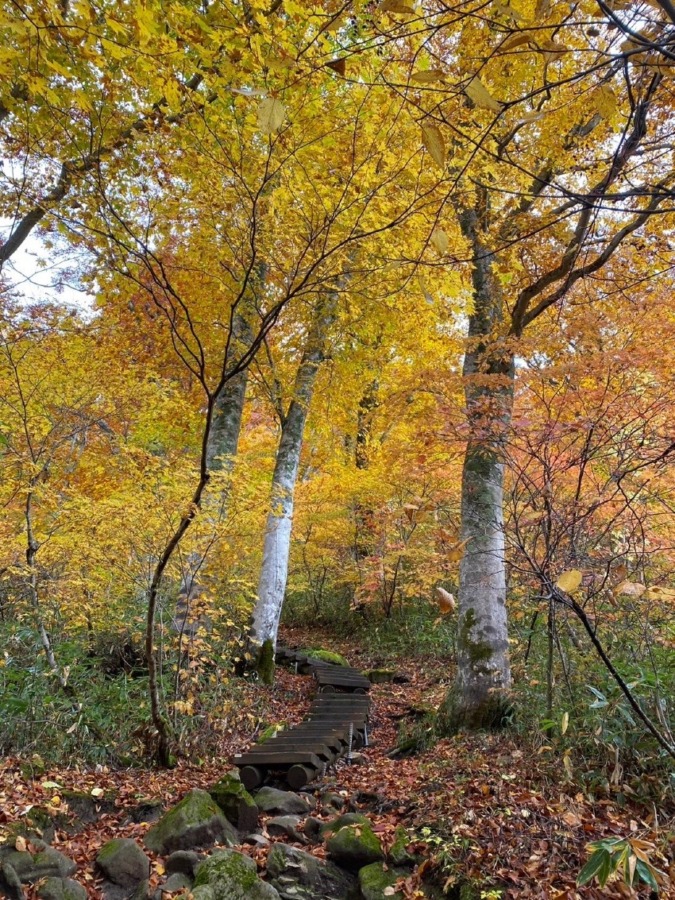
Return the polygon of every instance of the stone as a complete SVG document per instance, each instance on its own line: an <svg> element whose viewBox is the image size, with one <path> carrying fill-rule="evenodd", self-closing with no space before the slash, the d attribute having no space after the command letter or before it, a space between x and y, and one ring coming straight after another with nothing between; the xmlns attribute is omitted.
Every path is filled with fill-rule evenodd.
<svg viewBox="0 0 675 900"><path fill-rule="evenodd" d="M332 791L325 791L320 796L321 804L325 807L330 807L336 810L341 810L345 804L345 798L341 795Z"/></svg>
<svg viewBox="0 0 675 900"><path fill-rule="evenodd" d="M264 882L258 875L255 862L250 858L236 851L227 849L217 851L198 866L192 891L193 897L197 896L196 889L206 886L212 889L212 900L279 900L279 894L273 886Z"/></svg>
<svg viewBox="0 0 675 900"><path fill-rule="evenodd" d="M398 826L395 831L394 836L394 841L389 850L387 856L388 860L395 866L415 865L416 861L415 857L407 851L406 847L410 842L409 836L402 826Z"/></svg>
<svg viewBox="0 0 675 900"><path fill-rule="evenodd" d="M237 843L237 835L234 828L227 820L217 805L207 792L194 788L172 809L167 812L146 834L144 840L146 847L152 851L161 855L167 855L176 850L187 850L199 847L208 847L217 842L232 846Z"/></svg>
<svg viewBox="0 0 675 900"><path fill-rule="evenodd" d="M348 900L359 895L355 876L341 869L332 862L319 860L305 851L280 843L275 843L269 853L267 861L267 876L284 900Z"/></svg>
<svg viewBox="0 0 675 900"><path fill-rule="evenodd" d="M96 864L110 882L123 887L133 887L143 880L148 879L150 872L150 862L148 858L136 842L132 839L117 838L107 842L101 848L96 858Z"/></svg>
<svg viewBox="0 0 675 900"><path fill-rule="evenodd" d="M179 872L175 872L159 887L161 894L169 894L176 893L190 889L192 885L192 879L185 874Z"/></svg>
<svg viewBox="0 0 675 900"><path fill-rule="evenodd" d="M324 822L319 818L312 816L308 816L305 820L303 827L304 833L311 842L318 842L320 838L320 832Z"/></svg>
<svg viewBox="0 0 675 900"><path fill-rule="evenodd" d="M44 878L53 877L67 878L77 870L76 864L62 853L41 842L36 842L38 847L43 848L37 853L32 855L27 852L21 852L8 845L0 846L0 865L9 866L18 877L21 882L26 883L36 882Z"/></svg>
<svg viewBox="0 0 675 900"><path fill-rule="evenodd" d="M300 651L305 654L310 658L314 659L318 659L324 662L344 667L349 667L349 663L344 656L336 652L321 648L319 649L312 649Z"/></svg>
<svg viewBox="0 0 675 900"><path fill-rule="evenodd" d="M379 839L372 829L370 823L345 825L331 835L326 842L327 849L330 856L340 865L351 870L357 870L366 865L382 860L384 856Z"/></svg>
<svg viewBox="0 0 675 900"><path fill-rule="evenodd" d="M214 890L208 885L200 885L192 888L191 893L193 900L215 900Z"/></svg>
<svg viewBox="0 0 675 900"><path fill-rule="evenodd" d="M242 842L243 844L261 847L268 847L271 843L269 839L262 835L257 833L253 833L244 837Z"/></svg>
<svg viewBox="0 0 675 900"><path fill-rule="evenodd" d="M392 893L384 893L393 887L398 879L409 875L405 870L394 868L388 868L380 862L375 862L360 869L358 874L359 884L363 900L387 900L388 896L396 900L403 900L404 894L400 890Z"/></svg>
<svg viewBox="0 0 675 900"><path fill-rule="evenodd" d="M7 897L10 900L24 900L25 894L20 879L16 872L10 864L0 859L0 895Z"/></svg>
<svg viewBox="0 0 675 900"><path fill-rule="evenodd" d="M223 812L225 816L232 825L240 831L250 833L256 829L258 822L258 808L254 799L241 782L237 771L235 772L227 773L209 789L208 793Z"/></svg>
<svg viewBox="0 0 675 900"><path fill-rule="evenodd" d="M279 815L307 814L313 807L311 801L306 797L293 792L280 790L266 785L258 791L254 798L259 811Z"/></svg>
<svg viewBox="0 0 675 900"><path fill-rule="evenodd" d="M301 817L290 815L270 818L266 823L266 829L269 835L273 837L286 837L291 840L303 843L307 843L307 838L300 828Z"/></svg>
<svg viewBox="0 0 675 900"><path fill-rule="evenodd" d="M68 878L60 878L52 876L45 879L37 890L37 896L43 900L86 900L87 896L86 889L78 882Z"/></svg>
<svg viewBox="0 0 675 900"><path fill-rule="evenodd" d="M139 883L139 884L129 898L129 900L153 900L154 893L149 881L147 879Z"/></svg>
<svg viewBox="0 0 675 900"><path fill-rule="evenodd" d="M181 873L193 877L197 866L200 861L200 857L196 852L179 850L174 852L166 859L165 866L165 870L168 876L174 873Z"/></svg>
<svg viewBox="0 0 675 900"><path fill-rule="evenodd" d="M328 821L320 823L320 835L324 840L330 835L346 825L359 824L370 825L370 821L364 814L353 812L348 812Z"/></svg>
<svg viewBox="0 0 675 900"><path fill-rule="evenodd" d="M104 880L101 885L101 893L103 894L104 900L127 900L130 893L130 888L119 885L107 880Z"/></svg>

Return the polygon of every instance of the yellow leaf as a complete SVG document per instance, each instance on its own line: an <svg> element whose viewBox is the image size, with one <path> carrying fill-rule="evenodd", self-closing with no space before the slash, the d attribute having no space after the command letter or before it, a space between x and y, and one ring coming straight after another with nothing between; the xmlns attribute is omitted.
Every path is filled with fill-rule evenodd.
<svg viewBox="0 0 675 900"><path fill-rule="evenodd" d="M447 234L443 229L436 227L431 234L430 241L440 255L444 255L449 250L449 240Z"/></svg>
<svg viewBox="0 0 675 900"><path fill-rule="evenodd" d="M512 35L508 38L500 45L499 50L505 52L534 42L530 34L524 33L517 33Z"/></svg>
<svg viewBox="0 0 675 900"><path fill-rule="evenodd" d="M445 77L445 73L442 69L436 68L415 72L410 76L410 80L413 81L424 84L433 83L439 81L443 81Z"/></svg>
<svg viewBox="0 0 675 900"><path fill-rule="evenodd" d="M385 12L405 14L414 14L415 12L414 8L409 4L404 2L404 0L383 0L379 7L380 11Z"/></svg>
<svg viewBox="0 0 675 900"><path fill-rule="evenodd" d="M593 103L598 113L606 120L611 118L615 113L617 106L617 98L612 88L607 85L603 85L593 92Z"/></svg>
<svg viewBox="0 0 675 900"><path fill-rule="evenodd" d="M280 129L283 123L286 113L284 105L277 98L268 97L263 100L258 107L257 120L260 131L264 134L272 134Z"/></svg>
<svg viewBox="0 0 675 900"><path fill-rule="evenodd" d="M492 110L498 113L502 108L502 104L493 97L480 79L476 76L471 81L464 90L471 101L478 107Z"/></svg>
<svg viewBox="0 0 675 900"><path fill-rule="evenodd" d="M433 124L421 125L422 131L422 142L434 161L441 169L445 169L446 153L445 145L439 128Z"/></svg>
<svg viewBox="0 0 675 900"><path fill-rule="evenodd" d="M582 572L575 569L564 571L564 573L557 580L556 585L559 589L568 593L572 593L578 589L581 584L583 576Z"/></svg>
<svg viewBox="0 0 675 900"><path fill-rule="evenodd" d="M103 795L104 794L104 790L102 788L98 787L93 787L90 793L93 797L97 798Z"/></svg>
<svg viewBox="0 0 675 900"><path fill-rule="evenodd" d="M568 729L569 721L569 712L565 711L563 714L561 724L561 734L564 735Z"/></svg>
<svg viewBox="0 0 675 900"><path fill-rule="evenodd" d="M20 852L26 852L27 848L27 842L24 836L17 836L15 842L15 849Z"/></svg>

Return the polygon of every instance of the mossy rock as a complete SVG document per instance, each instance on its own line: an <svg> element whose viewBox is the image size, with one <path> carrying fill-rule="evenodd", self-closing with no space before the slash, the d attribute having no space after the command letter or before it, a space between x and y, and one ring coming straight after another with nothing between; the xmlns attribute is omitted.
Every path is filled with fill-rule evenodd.
<svg viewBox="0 0 675 900"><path fill-rule="evenodd" d="M42 900L86 900L87 896L86 889L76 881L67 878L47 877L40 885L37 890L37 896Z"/></svg>
<svg viewBox="0 0 675 900"><path fill-rule="evenodd" d="M150 876L150 863L149 859L133 839L118 838L108 841L100 850L96 858L96 863L98 867L110 881L123 887L133 887Z"/></svg>
<svg viewBox="0 0 675 900"><path fill-rule="evenodd" d="M347 825L351 825L355 824L371 826L370 820L363 814L354 812L350 812L341 815L321 825L320 830L320 835L324 840L332 834L336 832L341 828Z"/></svg>
<svg viewBox="0 0 675 900"><path fill-rule="evenodd" d="M263 786L256 794L254 799L257 806L262 812L278 815L306 815L316 805L314 798L293 792L285 791L269 786Z"/></svg>
<svg viewBox="0 0 675 900"><path fill-rule="evenodd" d="M198 888L209 887L213 894L213 900L280 900L277 890L259 878L255 862L244 854L231 850L224 850L216 852L197 867L192 893L194 897Z"/></svg>
<svg viewBox="0 0 675 900"><path fill-rule="evenodd" d="M109 792L98 798L93 797L90 793L63 789L61 793L62 800L66 802L68 809L77 819L80 824L89 824L95 821L103 814L113 812L115 808L115 792Z"/></svg>
<svg viewBox="0 0 675 900"><path fill-rule="evenodd" d="M238 829L247 833L255 830L258 822L258 808L255 801L239 779L238 771L225 774L208 790L209 795L223 812L228 821Z"/></svg>
<svg viewBox="0 0 675 900"><path fill-rule="evenodd" d="M329 855L340 865L350 870L358 870L371 863L383 860L384 856L380 841L369 823L345 825L329 837L326 844Z"/></svg>
<svg viewBox="0 0 675 900"><path fill-rule="evenodd" d="M393 893L384 893L393 887L398 879L409 875L405 870L396 868L386 868L382 862L375 862L360 869L358 875L361 892L364 900L386 900L389 896L397 900L403 900L404 895L400 890Z"/></svg>
<svg viewBox="0 0 675 900"><path fill-rule="evenodd" d="M300 651L311 658L318 659L324 662L345 667L349 667L349 662L339 653L321 648L317 649L311 649Z"/></svg>
<svg viewBox="0 0 675 900"><path fill-rule="evenodd" d="M278 890L282 896L299 900L318 900L318 898L339 898L343 900L359 896L356 878L332 862L321 860L302 850L283 843L275 843L270 849L266 866L268 879Z"/></svg>
<svg viewBox="0 0 675 900"><path fill-rule="evenodd" d="M392 864L396 866L414 865L416 861L415 857L407 851L406 847L410 842L410 837L402 826L398 826L395 831L394 836L394 841L388 852L387 857Z"/></svg>
<svg viewBox="0 0 675 900"><path fill-rule="evenodd" d="M220 808L206 791L193 789L172 809L164 815L161 820L146 833L144 841L147 848L161 855L167 855L177 850L187 850L199 847L206 847L218 842L232 846L237 843L237 835L235 829L225 817Z"/></svg>

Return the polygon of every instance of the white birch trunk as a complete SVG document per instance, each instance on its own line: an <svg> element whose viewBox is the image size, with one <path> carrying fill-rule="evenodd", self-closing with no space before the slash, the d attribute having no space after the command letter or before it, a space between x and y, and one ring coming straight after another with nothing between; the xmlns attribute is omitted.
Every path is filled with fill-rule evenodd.
<svg viewBox="0 0 675 900"><path fill-rule="evenodd" d="M270 684L273 678L274 653L287 582L291 541L295 486L297 481L306 420L319 368L324 357L326 335L333 318L334 297L330 297L320 308L307 339L307 343L295 380L293 397L283 423L272 482L270 508L267 520L257 598L252 617L251 637L258 654L258 670L263 680Z"/></svg>

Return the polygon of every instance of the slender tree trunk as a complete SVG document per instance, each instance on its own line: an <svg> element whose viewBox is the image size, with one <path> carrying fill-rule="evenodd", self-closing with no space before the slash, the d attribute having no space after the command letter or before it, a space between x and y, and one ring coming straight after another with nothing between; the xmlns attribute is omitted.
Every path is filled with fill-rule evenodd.
<svg viewBox="0 0 675 900"><path fill-rule="evenodd" d="M469 435L463 467L461 501L461 536L466 546L460 566L458 609L458 654L456 679L440 710L442 727L453 731L460 727L477 728L500 726L510 708L509 691L511 683L505 598L506 582L503 501L504 466L501 445L512 416L514 368L512 353L503 340L503 302L501 286L493 271L494 258L481 240L477 212L469 211L461 215L462 229L472 242L474 257L473 284L473 309L469 325L469 342L464 363L465 390Z"/></svg>
<svg viewBox="0 0 675 900"><path fill-rule="evenodd" d="M357 426L355 450L355 465L358 470L367 470L369 466L373 417L379 404L379 379L374 379L368 384L359 404L357 419ZM366 504L357 503L355 507L355 526L354 557L357 565L373 553L373 510Z"/></svg>
<svg viewBox="0 0 675 900"><path fill-rule="evenodd" d="M298 473L306 420L319 368L324 358L326 335L333 318L334 298L330 297L320 306L308 337L306 346L295 380L293 398L283 422L272 482L270 508L267 520L257 600L253 611L251 635L256 655L256 666L261 679L271 685L274 677L274 657L277 635L286 588L289 562L295 489Z"/></svg>

